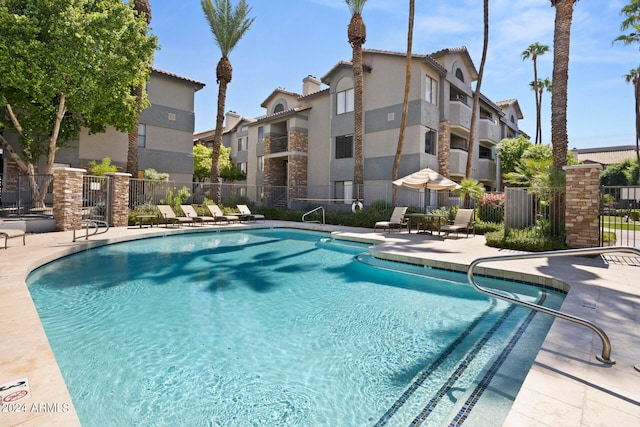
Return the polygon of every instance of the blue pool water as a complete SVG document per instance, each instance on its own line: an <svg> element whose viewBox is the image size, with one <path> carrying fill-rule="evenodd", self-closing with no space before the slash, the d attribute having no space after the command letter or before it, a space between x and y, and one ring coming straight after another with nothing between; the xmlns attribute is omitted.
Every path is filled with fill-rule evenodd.
<svg viewBox="0 0 640 427"><path fill-rule="evenodd" d="M440 425L464 412L466 401L476 402L477 392L485 395L474 408L484 422L501 423L525 373L551 321L528 327L528 310L484 297L466 284L464 275L375 260L366 255L366 246L335 244L319 233L264 229L248 231L187 234L115 244L66 257L38 269L27 278L31 293L83 426L247 426L297 426ZM509 290L532 302L545 298L545 305L559 306L563 295L522 284L511 284ZM513 361L501 361L506 348L512 346ZM494 287L506 286L501 281L489 280ZM438 277L423 276L427 270Z"/></svg>

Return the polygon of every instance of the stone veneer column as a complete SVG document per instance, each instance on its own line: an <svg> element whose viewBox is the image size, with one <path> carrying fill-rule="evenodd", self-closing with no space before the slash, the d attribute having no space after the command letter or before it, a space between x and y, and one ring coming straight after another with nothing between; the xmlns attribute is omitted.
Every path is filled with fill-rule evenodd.
<svg viewBox="0 0 640 427"><path fill-rule="evenodd" d="M295 130L290 132L290 141L289 148L293 153L288 156L289 167L288 184L288 195L289 201L299 198L307 198L308 161L308 157L302 153L308 153L308 132L299 130Z"/></svg>
<svg viewBox="0 0 640 427"><path fill-rule="evenodd" d="M441 120L438 134L437 153L439 172L442 176L449 177L450 163L450 124L449 120ZM449 198L448 195L448 191L438 191L438 207L447 206Z"/></svg>
<svg viewBox="0 0 640 427"><path fill-rule="evenodd" d="M127 173L119 173L107 173L106 175L112 178L111 199L111 225L116 227L128 225L129 197L129 189L131 174Z"/></svg>
<svg viewBox="0 0 640 427"><path fill-rule="evenodd" d="M83 175L87 172L83 169L69 168L57 168L53 170L54 179L53 184L53 215L56 222L56 229L59 231L65 231L79 228L82 217Z"/></svg>
<svg viewBox="0 0 640 427"><path fill-rule="evenodd" d="M566 199L565 222L566 243L569 248L580 248L597 247L599 243L599 229L600 187L599 177L602 166L598 164L582 164L562 167L566 174Z"/></svg>

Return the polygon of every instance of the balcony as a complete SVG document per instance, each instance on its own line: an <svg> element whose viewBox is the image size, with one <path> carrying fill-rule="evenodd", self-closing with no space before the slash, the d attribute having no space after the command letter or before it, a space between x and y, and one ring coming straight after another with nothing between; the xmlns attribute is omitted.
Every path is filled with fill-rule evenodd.
<svg viewBox="0 0 640 427"><path fill-rule="evenodd" d="M450 126L453 128L460 128L464 129L468 131L470 128L471 118L472 112L471 107L460 101L454 101L452 100L449 104L449 114Z"/></svg>
<svg viewBox="0 0 640 427"><path fill-rule="evenodd" d="M478 181L487 182L495 182L497 174L496 170L497 168L496 161L494 160L484 158L480 158L477 165L476 170L475 177Z"/></svg>
<svg viewBox="0 0 640 427"><path fill-rule="evenodd" d="M450 152L449 163L449 172L450 176L455 177L464 177L466 170L466 164L468 156L468 152L462 149L451 148Z"/></svg>
<svg viewBox="0 0 640 427"><path fill-rule="evenodd" d="M501 132L499 124L491 119L484 118L480 118L478 125L478 138L481 140L491 141L495 143L499 143L501 139Z"/></svg>

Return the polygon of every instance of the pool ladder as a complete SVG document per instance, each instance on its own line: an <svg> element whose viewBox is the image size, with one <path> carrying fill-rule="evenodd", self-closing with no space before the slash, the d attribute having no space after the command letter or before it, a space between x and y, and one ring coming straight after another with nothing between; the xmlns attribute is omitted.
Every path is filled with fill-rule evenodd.
<svg viewBox="0 0 640 427"><path fill-rule="evenodd" d="M320 210L322 211L322 225L325 225L325 212L324 207L320 206L316 208L315 208L310 211L306 212L302 217L302 222L319 223L321 222L317 220L305 220L306 217L311 214Z"/></svg>
<svg viewBox="0 0 640 427"><path fill-rule="evenodd" d="M106 221L91 219L82 219L81 222L81 230L84 229L85 231L85 240L88 240L89 235L94 235L106 233L109 229L109 225ZM76 230L74 227L73 232L73 242L76 242L77 238L76 234ZM89 230L91 227L93 230L90 234ZM104 227L105 229L101 231L100 230L101 227Z"/></svg>
<svg viewBox="0 0 640 427"><path fill-rule="evenodd" d="M573 249L566 250L541 252L530 254L519 254L478 258L471 263L468 268L467 273L469 283L479 291L490 296L508 301L528 308L546 313L559 318L573 322L591 329L600 337L603 347L601 356L596 356L596 359L605 364L615 364L615 360L611 358L611 346L609 338L603 330L594 324L584 319L559 311L536 304L516 299L482 287L474 280L473 271L477 264L491 262L528 259L548 257L591 255L600 255L608 253L616 253L625 252L640 255L640 249L632 247L599 247L597 248ZM640 372L640 365L635 365L634 368Z"/></svg>

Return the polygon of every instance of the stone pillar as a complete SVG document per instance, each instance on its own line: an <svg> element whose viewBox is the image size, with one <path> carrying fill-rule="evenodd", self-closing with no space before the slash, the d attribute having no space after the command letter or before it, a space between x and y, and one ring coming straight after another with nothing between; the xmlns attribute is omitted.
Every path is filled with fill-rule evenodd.
<svg viewBox="0 0 640 427"><path fill-rule="evenodd" d="M599 177L602 166L598 164L583 164L562 167L566 174L566 200L565 221L566 243L569 248L582 248L597 247L599 243L599 229L600 185Z"/></svg>
<svg viewBox="0 0 640 427"><path fill-rule="evenodd" d="M121 226L126 227L128 224L129 198L129 189L130 179L132 175L128 173L116 173L106 173L105 175L112 179L111 196L111 208L110 225L117 227Z"/></svg>
<svg viewBox="0 0 640 427"><path fill-rule="evenodd" d="M53 186L53 215L56 222L56 229L59 231L65 231L79 228L82 217L83 175L87 172L83 169L69 168L57 168L53 170L54 179Z"/></svg>
<svg viewBox="0 0 640 427"><path fill-rule="evenodd" d="M450 121L445 119L440 121L440 126L438 136L437 152L439 169L438 171L442 176L449 177L450 167ZM448 190L440 190L438 193L438 200L437 202L439 207L444 207L448 206L449 194Z"/></svg>

